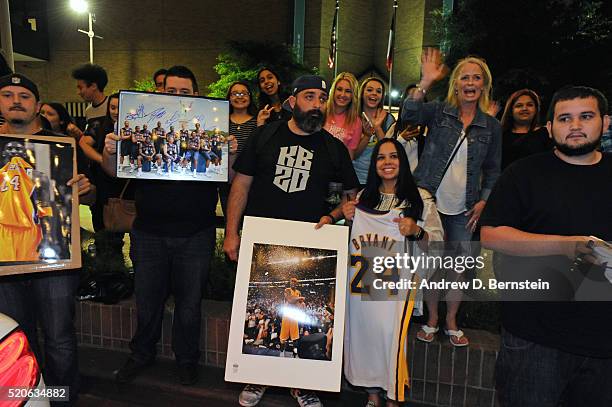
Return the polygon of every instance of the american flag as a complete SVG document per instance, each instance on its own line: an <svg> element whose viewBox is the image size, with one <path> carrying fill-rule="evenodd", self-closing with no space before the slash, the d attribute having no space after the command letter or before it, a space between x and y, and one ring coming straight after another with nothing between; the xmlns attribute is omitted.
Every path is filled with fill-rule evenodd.
<svg viewBox="0 0 612 407"><path fill-rule="evenodd" d="M338 20L339 0L336 0L335 10L332 27L331 34L329 51L328 60L328 66L331 70L334 66L336 61L337 41L337 24Z"/></svg>
<svg viewBox="0 0 612 407"><path fill-rule="evenodd" d="M386 65L388 71L392 70L394 54L394 41L395 37L396 15L398 5L397 0L394 0L393 9L393 13L392 20L389 32Z"/></svg>

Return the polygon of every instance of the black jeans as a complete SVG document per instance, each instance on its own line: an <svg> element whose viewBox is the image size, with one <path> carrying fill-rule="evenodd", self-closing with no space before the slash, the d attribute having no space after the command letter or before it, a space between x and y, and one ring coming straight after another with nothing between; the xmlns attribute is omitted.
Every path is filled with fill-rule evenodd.
<svg viewBox="0 0 612 407"><path fill-rule="evenodd" d="M161 336L164 305L169 294L174 295L175 305L173 324L172 347L179 365L198 363L199 355L201 316L202 284L208 274L215 243L215 227L211 226L190 237L163 237L135 230L131 231L131 256L135 273L135 292L137 308L137 330L131 342L132 358L141 362L148 362L154 359L156 352L156 345Z"/></svg>
<svg viewBox="0 0 612 407"><path fill-rule="evenodd" d="M573 354L531 342L516 336L504 330L501 339L501 346L496 365L496 381L500 405L504 407L555 407L559 406L574 407L601 407L612 406L612 358L600 359ZM583 329L577 325L576 329Z"/></svg>
<svg viewBox="0 0 612 407"><path fill-rule="evenodd" d="M70 386L70 399L74 402L78 393L79 379L77 352L77 342L74 324L75 308L75 298L79 282L79 271L69 270L68 271L46 272L4 277L0 278L0 312L9 316L18 322L26 335L41 365L43 360L41 351L37 341L37 323L42 327L44 339L44 366L43 373L46 386Z"/></svg>

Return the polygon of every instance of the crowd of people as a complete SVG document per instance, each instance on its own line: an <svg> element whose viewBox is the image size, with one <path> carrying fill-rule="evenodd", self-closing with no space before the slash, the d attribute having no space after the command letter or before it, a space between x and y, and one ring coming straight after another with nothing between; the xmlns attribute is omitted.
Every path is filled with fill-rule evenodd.
<svg viewBox="0 0 612 407"><path fill-rule="evenodd" d="M500 122L490 112L493 77L484 59L467 56L450 71L436 48L423 50L420 82L406 87L397 118L384 109L385 86L377 77L359 81L349 71L338 74L331 84L317 75L298 76L285 91L282 78L270 67L261 67L255 79L257 93L246 80L235 82L228 87L230 164L232 169L227 184L138 180L130 187L138 212L132 229L130 254L134 268L137 328L130 344L131 354L115 374L118 383L128 383L154 363L166 298L171 294L175 301L172 342L181 384L195 384L199 374L202 287L207 278L214 250L216 206L220 197L226 222L223 248L230 261L238 260L241 220L244 215L313 222L317 229L344 219L351 221L354 234L370 224L386 233L415 242L416 250L426 251L428 242L445 241L445 250L452 255L475 255L482 244L497 251L496 266L508 274L523 257L552 256L563 265L593 263L593 237L611 241L612 161L604 134L610 127L607 99L597 89L570 85L555 92L542 125L540 96L531 89L516 90L506 102ZM126 182L112 177L118 161L128 172L148 161L159 171L173 171L176 166L194 171L198 158L214 164L223 159L196 129L158 130L156 140L148 129L116 129L118 95L105 96L108 75L102 67L88 63L72 71L79 95L88 103L86 128L79 129L60 103L40 101L37 85L23 75L8 73L0 78L0 134L60 134L75 138L79 146L79 176L68 183L77 183L83 198L97 190L91 204L94 229L104 231L103 208L108 198L119 196ZM502 303L502 340L496 375L499 402L502 406L612 405L612 345L608 342L612 329L605 323L611 303L520 303ZM406 333L416 298L409 292L403 302L388 304L349 300L345 344L345 375L352 384L366 388L368 407L395 406L404 401L409 378L406 362ZM41 323L45 341L45 379L48 385L69 386L74 404L79 386L74 317L77 271L30 274L0 278L0 311L20 322L39 356L36 320ZM278 303L299 304L305 299L294 279L278 295L252 299L246 310L244 344L283 351L288 342L299 344L304 327L278 312ZM438 311L440 291L424 292L428 322L418 329L417 339L431 343L442 325L452 347L469 347L469 340L456 321L463 294L458 290L445 291L446 311L443 324ZM199 95L198 83L190 68L175 65L152 75L158 92L179 95ZM333 336L333 311L327 299L312 299L309 312L314 315L327 353ZM238 400L242 406L257 406L267 387L253 384L245 387ZM314 391L290 389L300 406L322 406ZM429 101L432 86L450 74L445 98ZM461 282L467 274L439 269L432 278ZM330 184L340 185L343 202L332 208L329 204ZM348 287L353 299L367 293L362 287ZM120 252L123 234L111 234Z"/></svg>

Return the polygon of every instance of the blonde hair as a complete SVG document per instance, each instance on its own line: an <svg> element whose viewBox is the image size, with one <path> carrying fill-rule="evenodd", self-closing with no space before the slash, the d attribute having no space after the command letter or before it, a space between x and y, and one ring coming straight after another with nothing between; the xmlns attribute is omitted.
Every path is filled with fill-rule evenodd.
<svg viewBox="0 0 612 407"><path fill-rule="evenodd" d="M455 86L461 70L465 65L471 63L479 66L482 72L484 81L484 87L482 90L478 103L480 110L486 113L490 103L490 96L492 85L492 76L489 68L484 59L478 57L470 56L460 60L453 70L450 77L448 91L446 99L447 103L459 109L459 102L455 90Z"/></svg>
<svg viewBox="0 0 612 407"><path fill-rule="evenodd" d="M347 116L346 117L345 125L351 125L359 116L359 85L355 76L349 72L342 72L337 75L332 85L326 107L326 114L328 118L335 113L334 108L334 96L338 82L345 79L350 85L352 92L351 102L346 112Z"/></svg>

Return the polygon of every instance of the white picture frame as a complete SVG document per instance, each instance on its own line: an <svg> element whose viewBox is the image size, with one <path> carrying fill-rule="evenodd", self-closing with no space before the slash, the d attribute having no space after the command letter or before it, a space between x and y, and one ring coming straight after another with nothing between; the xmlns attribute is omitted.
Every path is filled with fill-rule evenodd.
<svg viewBox="0 0 612 407"><path fill-rule="evenodd" d="M349 229L343 226L327 225L315 231L315 223L300 222L247 216L244 220L236 279L226 363L225 381L335 392L340 392L342 372L342 355L348 262L348 247ZM263 344L262 353L252 354L246 336L248 321L247 307L254 305L248 303L260 286L266 290L260 294L277 306L286 293L283 284L289 284L288 275L298 279L301 301L307 315L315 315L303 326L300 321L300 336L306 329L322 331L319 317L322 301L330 300L332 318L329 324L329 306L324 306L327 322L322 332L328 337L329 327L333 328L333 340L327 348L327 358L319 360L311 359L308 352L301 358L303 348L290 352L288 357L277 356L272 344ZM292 263L287 269L280 267L276 271L276 265L283 262ZM259 253L263 253L265 261L253 259ZM266 279L260 279L264 270L260 265L266 263L265 269ZM321 338L321 333L311 334L311 338ZM308 253L304 258L294 253ZM300 346L305 342L302 335L299 340ZM283 315L280 331L285 320ZM285 346L285 355L289 352ZM309 278L313 276L324 278Z"/></svg>
<svg viewBox="0 0 612 407"><path fill-rule="evenodd" d="M137 126L141 134L145 125L152 139L146 144L154 148L153 156L148 155L151 150L140 149L140 145L144 145L144 134L137 141L135 137L119 140L117 146L117 160L115 171L118 178L176 181L194 181L227 182L229 173L229 102L223 99L186 95L178 95L122 90L119 95L119 114L115 132L120 137L126 134L135 134ZM170 133L174 135L174 146L172 150L165 150ZM192 134L198 134L193 143L199 145L199 149L194 149L190 138ZM123 132L127 123L129 133Z"/></svg>

